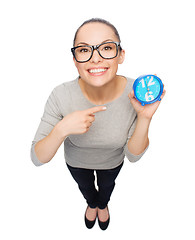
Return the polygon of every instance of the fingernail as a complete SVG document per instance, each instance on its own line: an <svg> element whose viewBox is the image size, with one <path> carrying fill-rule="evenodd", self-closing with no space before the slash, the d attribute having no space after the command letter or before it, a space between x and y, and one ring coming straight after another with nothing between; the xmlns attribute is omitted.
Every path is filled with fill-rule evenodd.
<svg viewBox="0 0 195 240"><path fill-rule="evenodd" d="M104 107L101 109L105 110L108 108Z"/></svg>

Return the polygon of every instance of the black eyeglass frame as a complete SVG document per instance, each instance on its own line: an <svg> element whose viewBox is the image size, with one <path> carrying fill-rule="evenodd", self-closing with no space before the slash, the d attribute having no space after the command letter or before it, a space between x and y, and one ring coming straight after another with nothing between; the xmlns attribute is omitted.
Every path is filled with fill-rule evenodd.
<svg viewBox="0 0 195 240"><path fill-rule="evenodd" d="M111 42L106 42L96 45L80 45L76 47L71 48L71 51L76 61L80 63L84 63L87 62L92 58L94 50L98 50L97 51L102 58L105 59L111 59L115 58L118 54L118 52L119 46L121 51L122 49L120 45L120 42L116 42L112 41L114 42L109 41ZM116 46L116 54L115 56L111 58L107 58L103 57L99 51L99 47L102 45L106 44L108 43L114 43ZM79 48L80 47L90 47L92 51L91 54L90 58L88 60L82 61L78 61L75 55L75 49Z"/></svg>

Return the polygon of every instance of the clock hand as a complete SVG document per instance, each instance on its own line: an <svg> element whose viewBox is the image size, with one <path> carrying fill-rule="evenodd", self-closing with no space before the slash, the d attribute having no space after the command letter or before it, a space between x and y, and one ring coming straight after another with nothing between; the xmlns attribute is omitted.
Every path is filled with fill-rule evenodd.
<svg viewBox="0 0 195 240"><path fill-rule="evenodd" d="M147 88L147 91L149 95L149 90L147 81L145 80Z"/></svg>

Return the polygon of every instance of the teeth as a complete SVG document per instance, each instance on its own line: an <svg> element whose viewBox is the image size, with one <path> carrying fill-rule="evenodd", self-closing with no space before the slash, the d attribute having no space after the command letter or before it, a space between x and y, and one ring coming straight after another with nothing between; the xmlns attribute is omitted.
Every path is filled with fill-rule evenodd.
<svg viewBox="0 0 195 240"><path fill-rule="evenodd" d="M104 72L108 69L103 68L105 69L90 69L89 72L91 73L95 73Z"/></svg>

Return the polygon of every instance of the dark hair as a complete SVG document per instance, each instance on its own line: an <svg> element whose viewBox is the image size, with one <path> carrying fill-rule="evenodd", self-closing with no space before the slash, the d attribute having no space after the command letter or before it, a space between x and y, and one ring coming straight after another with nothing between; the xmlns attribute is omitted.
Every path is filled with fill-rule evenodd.
<svg viewBox="0 0 195 240"><path fill-rule="evenodd" d="M75 34L73 42L73 46L75 46L75 43L78 32L82 26L83 26L89 23L94 23L99 22L97 23L102 23L112 28L112 29L117 37L120 43L120 40L121 42L119 34L117 30L114 25L113 25L109 22L103 19L99 18L92 18L88 20L87 20L84 22L83 23L77 30ZM120 49L122 49L121 47Z"/></svg>

